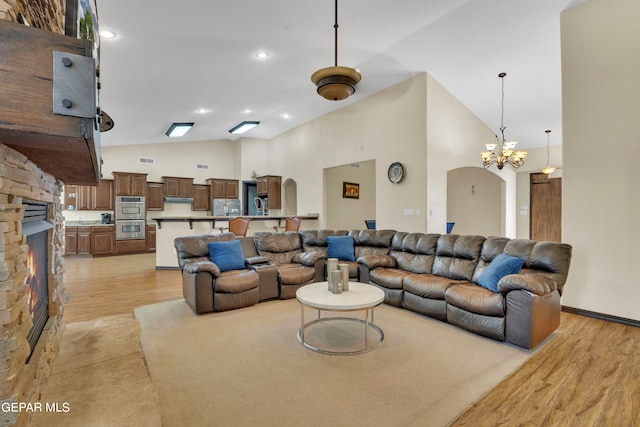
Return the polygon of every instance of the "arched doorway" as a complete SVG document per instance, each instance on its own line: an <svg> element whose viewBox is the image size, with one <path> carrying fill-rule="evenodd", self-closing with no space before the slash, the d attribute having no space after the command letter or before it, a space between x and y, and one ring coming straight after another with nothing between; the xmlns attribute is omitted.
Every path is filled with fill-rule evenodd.
<svg viewBox="0 0 640 427"><path fill-rule="evenodd" d="M464 167L447 171L447 221L456 223L451 233L490 236L505 236L505 181L495 174L477 167Z"/></svg>
<svg viewBox="0 0 640 427"><path fill-rule="evenodd" d="M292 216L297 215L297 185L296 181L288 177L283 183L284 207L284 212L283 212L285 216Z"/></svg>

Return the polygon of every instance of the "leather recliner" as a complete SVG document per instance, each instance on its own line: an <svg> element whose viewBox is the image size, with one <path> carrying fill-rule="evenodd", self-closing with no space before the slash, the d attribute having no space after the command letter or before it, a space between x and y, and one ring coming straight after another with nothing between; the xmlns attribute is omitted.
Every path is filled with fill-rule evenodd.
<svg viewBox="0 0 640 427"><path fill-rule="evenodd" d="M208 242L217 241L229 241L237 239L233 233L225 233L221 234L179 237L173 240L182 274L183 296L190 307L197 314L215 311L224 311L255 305L259 300L259 274L255 271L247 268L240 270L233 270L221 272L218 266L212 262L209 256Z"/></svg>

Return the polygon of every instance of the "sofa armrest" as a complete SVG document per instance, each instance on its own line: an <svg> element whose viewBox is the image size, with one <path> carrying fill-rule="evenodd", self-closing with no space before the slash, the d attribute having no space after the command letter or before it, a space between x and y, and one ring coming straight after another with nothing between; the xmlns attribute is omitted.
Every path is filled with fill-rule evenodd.
<svg viewBox="0 0 640 427"><path fill-rule="evenodd" d="M380 267L389 268L393 268L397 266L396 259L389 255L367 255L358 257L357 263L366 266L370 270Z"/></svg>
<svg viewBox="0 0 640 427"><path fill-rule="evenodd" d="M207 272L211 273L213 277L217 277L222 273L217 265L210 261L197 261L195 262L191 262L184 265L183 270L184 272L193 274L201 272Z"/></svg>
<svg viewBox="0 0 640 427"><path fill-rule="evenodd" d="M539 274L513 274L503 277L498 283L498 292L505 294L514 290L525 290L539 296L545 295L557 289L557 284L553 279Z"/></svg>
<svg viewBox="0 0 640 427"><path fill-rule="evenodd" d="M254 257L245 258L245 263L248 265L256 265L270 263L269 259L263 256L252 256Z"/></svg>
<svg viewBox="0 0 640 427"><path fill-rule="evenodd" d="M316 262L320 260L325 258L324 252L318 251L307 251L309 252L304 252L296 254L292 259L292 262L302 264L306 266L315 266Z"/></svg>

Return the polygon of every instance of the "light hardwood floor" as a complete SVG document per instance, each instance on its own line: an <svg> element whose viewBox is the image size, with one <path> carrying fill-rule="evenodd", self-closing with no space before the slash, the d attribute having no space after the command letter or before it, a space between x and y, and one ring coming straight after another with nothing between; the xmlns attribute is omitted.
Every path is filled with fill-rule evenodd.
<svg viewBox="0 0 640 427"><path fill-rule="evenodd" d="M526 364L458 418L451 426L600 426L613 427L640 426L640 328L618 324L562 312L560 329ZM155 254L143 254L100 258L65 258L65 283L71 298L65 309L65 321L69 323L129 312L135 307L175 299L182 297L180 272L170 270L155 270Z"/></svg>

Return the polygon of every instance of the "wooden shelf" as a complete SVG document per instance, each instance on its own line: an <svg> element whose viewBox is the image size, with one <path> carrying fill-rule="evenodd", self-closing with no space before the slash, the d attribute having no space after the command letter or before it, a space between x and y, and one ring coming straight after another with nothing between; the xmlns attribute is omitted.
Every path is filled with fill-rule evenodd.
<svg viewBox="0 0 640 427"><path fill-rule="evenodd" d="M91 50L85 41L0 19L0 85L2 92L0 99L0 141L26 156L43 170L67 184L97 185L100 179L99 132L95 130L95 119L60 115L53 112L53 51L91 57ZM89 92L95 92L95 88L89 88Z"/></svg>

